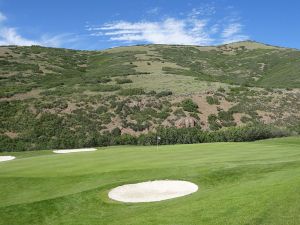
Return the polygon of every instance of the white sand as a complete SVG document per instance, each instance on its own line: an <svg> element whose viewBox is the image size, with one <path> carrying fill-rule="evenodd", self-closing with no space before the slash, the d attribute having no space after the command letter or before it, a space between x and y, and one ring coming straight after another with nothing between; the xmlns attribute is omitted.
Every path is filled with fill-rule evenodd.
<svg viewBox="0 0 300 225"><path fill-rule="evenodd" d="M57 153L64 154L71 153L84 152L95 151L98 149L94 148L82 148L80 149L71 149L55 150L52 152Z"/></svg>
<svg viewBox="0 0 300 225"><path fill-rule="evenodd" d="M5 161L7 161L15 159L17 157L11 156L0 156L0 162Z"/></svg>
<svg viewBox="0 0 300 225"><path fill-rule="evenodd" d="M198 190L198 186L193 183L185 181L167 180L158 180L156 181L151 181L134 184L129 184L120 186L113 189L109 192L108 196L112 199L117 201L134 203L137 202L152 202L165 200L183 196L191 194Z"/></svg>

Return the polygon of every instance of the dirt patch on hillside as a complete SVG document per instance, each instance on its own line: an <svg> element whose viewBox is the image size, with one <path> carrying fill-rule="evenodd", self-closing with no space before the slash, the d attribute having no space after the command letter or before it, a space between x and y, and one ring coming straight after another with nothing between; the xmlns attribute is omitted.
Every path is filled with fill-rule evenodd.
<svg viewBox="0 0 300 225"><path fill-rule="evenodd" d="M41 90L37 89L33 89L35 90L32 90L28 92L24 93L16 94L11 97L0 98L0 101L6 101L23 100L33 98L38 98L40 93L41 93Z"/></svg>
<svg viewBox="0 0 300 225"><path fill-rule="evenodd" d="M208 129L209 125L208 120L209 115L213 114L217 115L219 111L224 110L224 111L228 111L234 104L234 103L229 102L222 98L219 99L220 104L218 105L211 105L207 103L206 97L211 95L205 95L207 94L199 96L200 95L197 95L193 96L192 99L198 106L201 113L200 115L200 119L205 129Z"/></svg>
<svg viewBox="0 0 300 225"><path fill-rule="evenodd" d="M8 131L4 133L5 135L13 139L17 138L19 134L15 132L12 132Z"/></svg>
<svg viewBox="0 0 300 225"><path fill-rule="evenodd" d="M267 112L258 110L256 111L261 118L261 119L263 122L268 124L274 122L275 120L275 114L270 112Z"/></svg>

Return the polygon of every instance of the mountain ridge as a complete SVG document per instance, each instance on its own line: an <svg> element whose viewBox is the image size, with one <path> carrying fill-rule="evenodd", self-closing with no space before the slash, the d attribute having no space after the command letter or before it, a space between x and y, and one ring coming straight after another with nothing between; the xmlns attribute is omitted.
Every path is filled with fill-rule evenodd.
<svg viewBox="0 0 300 225"><path fill-rule="evenodd" d="M185 47L183 46L189 47L187 46L198 47L215 47L228 45L245 44L252 43L257 44L263 46L268 46L276 48L289 49L293 50L300 51L300 49L294 47L290 47L277 45L270 44L254 40L249 39L249 40L238 41L226 43L211 45L194 45L174 44L143 44L127 45L123 45L105 48L103 49L80 49L68 48L58 47L54 47L39 45L32 45L32 46L36 46L46 48L62 49L80 51L106 51L111 49L128 47L141 46L180 46ZM29 47L31 46L14 45L0 45L0 49L2 47Z"/></svg>

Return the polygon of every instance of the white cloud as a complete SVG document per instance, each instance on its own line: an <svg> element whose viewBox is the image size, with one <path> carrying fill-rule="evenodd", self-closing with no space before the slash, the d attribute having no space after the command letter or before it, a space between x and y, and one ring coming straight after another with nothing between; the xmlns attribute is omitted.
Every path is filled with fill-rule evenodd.
<svg viewBox="0 0 300 225"><path fill-rule="evenodd" d="M27 39L18 34L15 28L7 27L2 27L4 28L0 28L0 45L20 45L27 46L34 45L38 45L39 43L35 41Z"/></svg>
<svg viewBox="0 0 300 225"><path fill-rule="evenodd" d="M148 14L154 14L154 15L158 13L160 10L160 8L158 7L154 7L156 8L152 8L147 11Z"/></svg>
<svg viewBox="0 0 300 225"><path fill-rule="evenodd" d="M189 14L189 16L195 18L201 16L211 16L215 14L216 12L216 7L211 4L205 4L201 6L196 8L193 8Z"/></svg>
<svg viewBox="0 0 300 225"><path fill-rule="evenodd" d="M0 45L16 45L25 46L38 45L52 47L61 47L67 44L72 44L76 43L80 39L78 36L71 34L65 34L53 35L45 34L40 37L36 39L29 39L24 37L20 34L16 28L8 26L3 22L7 20L7 19L5 15L4 14L0 12Z"/></svg>
<svg viewBox="0 0 300 225"><path fill-rule="evenodd" d="M126 44L146 43L161 44L174 44L197 45L210 45L244 40L250 38L243 31L243 25L238 17L229 15L222 18L215 16L216 10L214 6L206 5L202 7L193 9L188 13L182 14L178 17L169 17L165 16L154 20L128 21L115 21L97 26L87 24L85 29L89 32L87 36L81 35L82 36L68 33L55 35L45 34L35 38L31 39L22 35L19 29L8 25L8 19L4 14L0 12L0 45L39 45L55 47L76 47L80 46L80 42L88 36L101 39L101 41L111 41L113 45ZM147 11L148 14L156 15L152 18L158 17L161 10L160 8L154 8Z"/></svg>
<svg viewBox="0 0 300 225"><path fill-rule="evenodd" d="M27 39L23 37L18 33L16 28L5 26L3 22L7 20L7 18L1 11L0 14L0 45L34 45L38 44L38 42L31 40Z"/></svg>
<svg viewBox="0 0 300 225"><path fill-rule="evenodd" d="M158 22L141 21L143 22L134 22L120 21L107 24L100 27L88 28L89 31L96 31L91 34L97 36L108 36L110 40L114 41L129 42L147 42L157 44L171 44L204 45L208 44L212 41L211 39L205 30L206 28L206 21L197 19L187 19L181 20L173 18L167 18L163 20Z"/></svg>
<svg viewBox="0 0 300 225"><path fill-rule="evenodd" d="M240 32L241 31L242 25L238 23L232 23L234 24L229 24L223 31L222 33L222 37L226 38L231 37L231 36L236 34Z"/></svg>
<svg viewBox="0 0 300 225"><path fill-rule="evenodd" d="M0 23L6 20L7 19L5 15L4 14L0 12Z"/></svg>
<svg viewBox="0 0 300 225"><path fill-rule="evenodd" d="M168 17L154 21L145 20L132 22L126 21L115 21L98 26L87 26L86 31L90 32L90 36L104 37L111 41L127 44L132 43L174 44L197 45L210 45L214 44L227 43L231 41L238 41L248 39L250 38L242 32L243 25L240 23L238 18L226 17L222 20L215 20L212 17L216 12L215 8L209 5L201 8L194 9L183 18Z"/></svg>
<svg viewBox="0 0 300 225"><path fill-rule="evenodd" d="M221 36L223 39L223 43L229 43L233 42L246 40L250 37L242 33L242 31L243 25L235 22L236 23L231 23L225 27L223 31L222 32Z"/></svg>
<svg viewBox="0 0 300 225"><path fill-rule="evenodd" d="M64 33L66 34L52 35L43 35L40 39L39 43L43 46L56 47L61 47L66 45L67 44L75 44L81 39L80 37L70 33Z"/></svg>

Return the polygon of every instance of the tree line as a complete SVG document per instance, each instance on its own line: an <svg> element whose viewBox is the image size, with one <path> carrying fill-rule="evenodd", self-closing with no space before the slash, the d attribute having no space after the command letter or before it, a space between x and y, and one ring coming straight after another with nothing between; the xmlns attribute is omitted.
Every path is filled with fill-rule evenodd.
<svg viewBox="0 0 300 225"><path fill-rule="evenodd" d="M214 131L203 131L200 127L188 128L177 128L173 127L169 128L164 127L158 128L156 132L151 132L137 136L133 136L128 134L121 134L120 128L115 128L112 132L101 134L90 131L88 136L85 132L73 132L71 133L66 129L61 132L56 134L55 139L53 136L55 131L48 132L43 132L43 135L34 136L34 139L27 137L12 139L6 136L0 135L0 151L21 151L32 150L55 149L91 147L117 145L156 145L159 137L159 145L178 144L209 143L210 142L245 142L278 137L282 137L291 135L290 131L269 125L259 124L250 124L243 126L226 128Z"/></svg>

